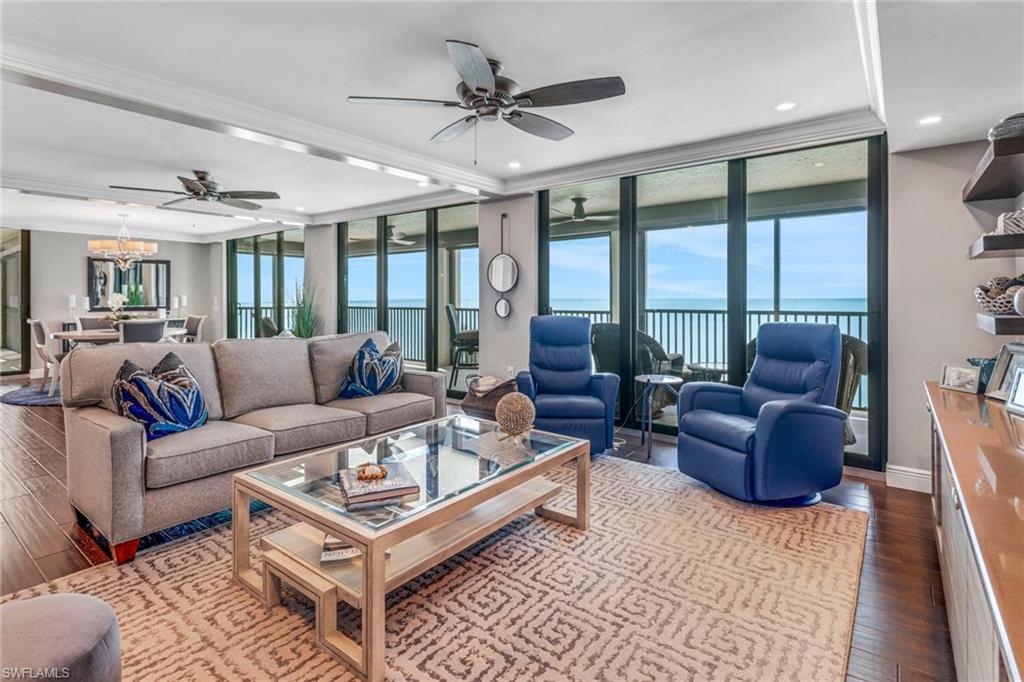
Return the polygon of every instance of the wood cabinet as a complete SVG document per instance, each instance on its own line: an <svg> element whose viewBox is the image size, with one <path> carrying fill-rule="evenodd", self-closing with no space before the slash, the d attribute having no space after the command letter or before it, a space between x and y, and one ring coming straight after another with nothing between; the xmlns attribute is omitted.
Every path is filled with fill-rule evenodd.
<svg viewBox="0 0 1024 682"><path fill-rule="evenodd" d="M948 393L929 383L928 390L932 437L932 504L947 613L957 676L962 681L995 682L1004 680L1020 682L1020 649L1014 651L1024 615L1024 593L1015 592L1024 567L1015 561L1024 561L1024 520L1016 516L1014 505L1005 506L1002 495L1018 502L1024 497L1017 474L1024 471L1024 451L1018 453L1012 441L1013 424L1004 430L994 425L1009 420L1001 404L987 403L982 397ZM975 525L1004 508L1011 513L1005 517L1006 528L984 529ZM1001 453L1012 458L1007 468L1003 462L992 463ZM1005 547L995 546L1004 539L1012 541ZM996 593L994 585L1006 590Z"/></svg>

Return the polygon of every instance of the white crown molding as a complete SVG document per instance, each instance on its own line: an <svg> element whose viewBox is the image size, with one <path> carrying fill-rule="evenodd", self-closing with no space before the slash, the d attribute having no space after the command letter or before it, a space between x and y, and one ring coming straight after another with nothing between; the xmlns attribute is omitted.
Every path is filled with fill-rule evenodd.
<svg viewBox="0 0 1024 682"><path fill-rule="evenodd" d="M931 492L931 472L927 470L918 469L910 467L889 464L886 468L886 486L927 493Z"/></svg>
<svg viewBox="0 0 1024 682"><path fill-rule="evenodd" d="M879 134L886 129L874 113L866 109L798 123L683 145L616 157L585 164L522 176L505 184L505 194L514 194L552 188L604 178L625 176L673 168L684 167L844 141Z"/></svg>
<svg viewBox="0 0 1024 682"><path fill-rule="evenodd" d="M855 17L861 59L871 108L883 123L887 121L884 97L877 12L877 0L853 0L852 4Z"/></svg>
<svg viewBox="0 0 1024 682"><path fill-rule="evenodd" d="M431 183L471 193L500 193L503 184L500 179L290 116L242 103L216 94L26 42L6 38L2 48L2 69L5 80L84 99L186 124L189 119L204 118L217 123L220 131L255 142L309 154L311 146L329 154L316 154L335 160L352 157L427 177ZM119 104L112 103L114 99L128 100Z"/></svg>
<svg viewBox="0 0 1024 682"><path fill-rule="evenodd" d="M372 218L382 215L392 215L431 208L467 203L471 203L476 199L458 191L450 191L417 196L404 199L400 199L336 211L316 214L308 216L310 222L317 224L327 224Z"/></svg>
<svg viewBox="0 0 1024 682"><path fill-rule="evenodd" d="M94 225L86 225L67 222L33 219L28 221L20 220L15 222L4 220L3 227L33 231L56 232L75 234L80 234L84 236L112 238L116 237L120 226L112 224L109 230L105 230ZM131 228L132 238L189 243L208 243L210 235L193 235L162 230L156 230L141 228L137 229Z"/></svg>

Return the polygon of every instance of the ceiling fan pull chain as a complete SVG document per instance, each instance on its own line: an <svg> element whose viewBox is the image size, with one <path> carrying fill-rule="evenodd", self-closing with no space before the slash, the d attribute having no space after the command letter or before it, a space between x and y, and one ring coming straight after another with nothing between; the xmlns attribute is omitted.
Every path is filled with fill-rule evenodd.
<svg viewBox="0 0 1024 682"><path fill-rule="evenodd" d="M479 118L474 123L474 166L477 166L478 148L478 124Z"/></svg>

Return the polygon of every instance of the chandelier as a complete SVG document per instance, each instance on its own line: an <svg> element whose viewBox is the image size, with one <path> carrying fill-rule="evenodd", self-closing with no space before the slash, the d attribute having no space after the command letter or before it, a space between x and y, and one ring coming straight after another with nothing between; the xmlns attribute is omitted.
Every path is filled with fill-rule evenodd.
<svg viewBox="0 0 1024 682"><path fill-rule="evenodd" d="M128 214L118 214L123 221L117 239L93 240L88 240L88 250L93 255L112 259L121 271L127 271L137 262L148 256L155 256L159 246L155 243L131 239L126 224Z"/></svg>

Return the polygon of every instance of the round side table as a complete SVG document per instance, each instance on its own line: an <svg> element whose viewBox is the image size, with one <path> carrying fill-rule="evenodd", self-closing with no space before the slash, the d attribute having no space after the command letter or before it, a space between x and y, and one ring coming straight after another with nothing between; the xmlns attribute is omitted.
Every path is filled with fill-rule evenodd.
<svg viewBox="0 0 1024 682"><path fill-rule="evenodd" d="M683 385L683 379L677 376L658 374L643 374L634 376L634 380L643 386L641 397L641 447L646 443L646 460L650 460L652 451L653 433L653 395L658 388L664 387L678 397L678 391L676 387Z"/></svg>

